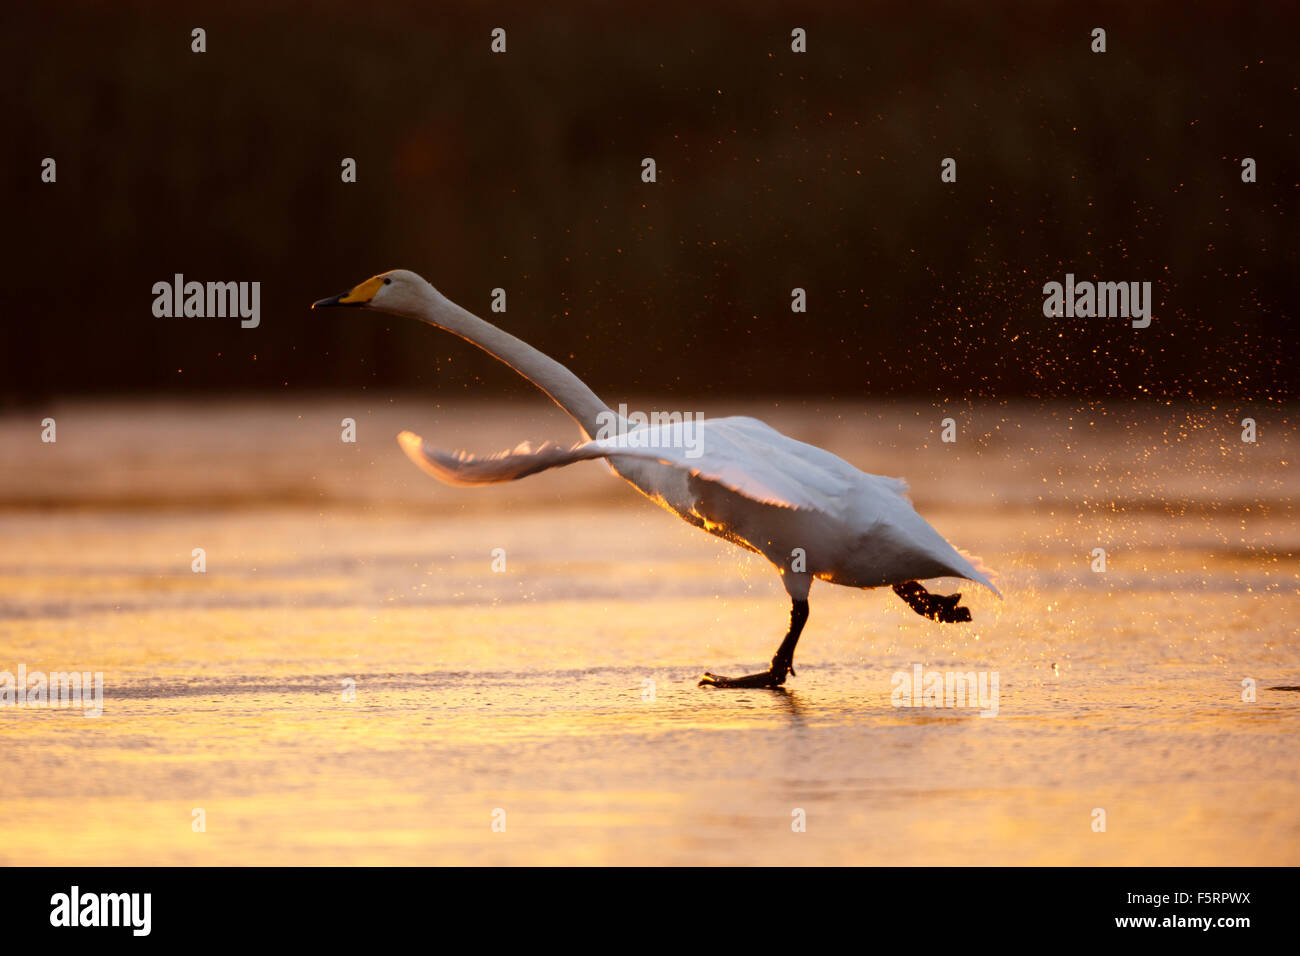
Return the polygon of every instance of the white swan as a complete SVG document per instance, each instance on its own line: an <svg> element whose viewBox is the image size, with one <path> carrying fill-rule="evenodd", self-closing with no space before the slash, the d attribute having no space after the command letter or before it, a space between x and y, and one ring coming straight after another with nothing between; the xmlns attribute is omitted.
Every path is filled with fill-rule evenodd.
<svg viewBox="0 0 1300 956"><path fill-rule="evenodd" d="M970 610L958 604L961 595L931 595L916 580L950 575L975 581L1002 597L985 573L953 547L912 508L901 480L867 474L825 450L794 440L753 418L735 417L635 428L628 435L596 438L611 420L627 425L569 370L522 341L455 305L421 277L403 269L369 278L349 292L318 301L312 307L351 306L412 317L459 336L503 361L540 388L579 424L587 441L567 449L547 444L534 450L525 445L488 458L438 451L408 431L397 436L402 449L420 468L446 483L465 485L504 482L577 461L604 458L612 470L642 493L695 526L764 556L775 566L792 601L790 627L767 671L733 679L706 672L699 684L721 687L780 687L792 673L794 649L808 616L808 595L813 578L851 587L870 588L889 585L919 614L941 622L970 621Z"/></svg>

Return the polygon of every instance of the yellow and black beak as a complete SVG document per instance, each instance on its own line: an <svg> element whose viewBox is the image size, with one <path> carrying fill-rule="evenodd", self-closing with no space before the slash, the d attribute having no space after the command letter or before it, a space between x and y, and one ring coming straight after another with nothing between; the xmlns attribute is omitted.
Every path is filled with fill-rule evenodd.
<svg viewBox="0 0 1300 956"><path fill-rule="evenodd" d="M335 306L366 306L386 281L380 276L376 276L358 285L348 292L322 299L313 303L312 309Z"/></svg>

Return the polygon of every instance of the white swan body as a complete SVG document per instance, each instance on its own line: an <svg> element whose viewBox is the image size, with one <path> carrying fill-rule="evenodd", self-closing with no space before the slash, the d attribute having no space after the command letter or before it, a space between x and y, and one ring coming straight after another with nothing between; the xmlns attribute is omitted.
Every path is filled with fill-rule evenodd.
<svg viewBox="0 0 1300 956"><path fill-rule="evenodd" d="M641 491L687 521L763 555L781 572L792 597L805 598L812 577L851 587L870 588L919 579L952 576L967 578L998 592L986 575L958 552L916 512L907 499L904 481L865 473L830 452L792 439L754 418L732 417L635 429L624 436L594 440L566 449L555 446L525 448L486 458L445 452L430 446L409 431L398 436L405 454L428 473L449 484L472 485L514 480L540 471L598 457L609 459L617 472ZM796 548L802 550L804 573L789 571ZM681 433L687 428L698 429L688 443ZM700 448L698 458L688 456L691 445ZM644 463L664 464L668 468L644 468Z"/></svg>
<svg viewBox="0 0 1300 956"><path fill-rule="evenodd" d="M460 308L415 273L399 269L370 279L345 294L316 302L317 306L349 305L410 316L458 335L510 365L544 391L581 426L586 441L571 447L522 445L514 450L485 458L439 450L407 431L398 440L406 454L429 474L449 484L470 485L504 482L583 460L605 459L613 471L651 499L696 526L766 557L775 567L794 603L791 630L769 673L738 679L707 677L720 686L779 686L785 679L778 662L792 673L793 648L807 616L807 598L813 578L860 589L892 585L917 612L943 621L971 619L955 598L930 595L914 581L950 575L975 581L1001 596L986 573L954 548L913 509L902 480L867 474L823 449L795 440L754 418L732 417L621 429L615 437L594 438L615 413L566 368L520 340Z"/></svg>

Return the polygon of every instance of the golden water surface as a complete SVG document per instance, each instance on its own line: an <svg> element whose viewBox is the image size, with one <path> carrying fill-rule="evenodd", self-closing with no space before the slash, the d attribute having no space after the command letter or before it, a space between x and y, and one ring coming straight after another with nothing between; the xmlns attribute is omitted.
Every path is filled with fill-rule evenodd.
<svg viewBox="0 0 1300 956"><path fill-rule="evenodd" d="M576 432L538 399L498 404L440 404L415 396L382 404L334 398L203 404L86 401L0 417L0 669L102 671L104 713L0 706L0 864L1300 864L1300 608L1291 415L1254 409L1260 441L1243 444L1236 407L776 403L700 405L707 414L752 413L869 471L908 478L918 509L950 540L996 569L1006 602L957 581L976 617L971 625L938 625L916 616L890 593L816 585L794 676L782 692L697 689L701 670L740 674L765 666L785 630L789 603L769 566L655 508L594 462L488 489L443 488L409 466L392 437L407 426L442 444L484 452ZM998 716L972 709L892 707L892 675L919 664L928 670L998 673ZM958 441L939 441L940 418L958 420ZM357 419L358 442L340 442L342 418ZM39 441L44 416L57 419L57 443ZM205 549L206 573L192 572L193 548ZM1094 571L1094 548L1106 549L1106 571Z"/></svg>

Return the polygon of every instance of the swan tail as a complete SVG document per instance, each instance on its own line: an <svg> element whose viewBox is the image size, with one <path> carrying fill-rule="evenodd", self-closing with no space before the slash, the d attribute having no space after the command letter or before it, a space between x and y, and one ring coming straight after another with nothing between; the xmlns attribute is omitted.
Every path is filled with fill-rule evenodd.
<svg viewBox="0 0 1300 956"><path fill-rule="evenodd" d="M534 449L527 441L511 450L488 456L476 456L463 452L450 452L431 447L419 436L404 430L397 437L398 443L407 456L426 473L448 485L471 486L514 481L545 470L604 456L606 452L583 445L566 448L546 442Z"/></svg>
<svg viewBox="0 0 1300 956"><path fill-rule="evenodd" d="M980 558L958 547L957 551L966 562L974 573L965 575L968 579L980 584L988 589L1000 599L1003 599L1003 595L994 582L997 576L993 570L987 567Z"/></svg>

